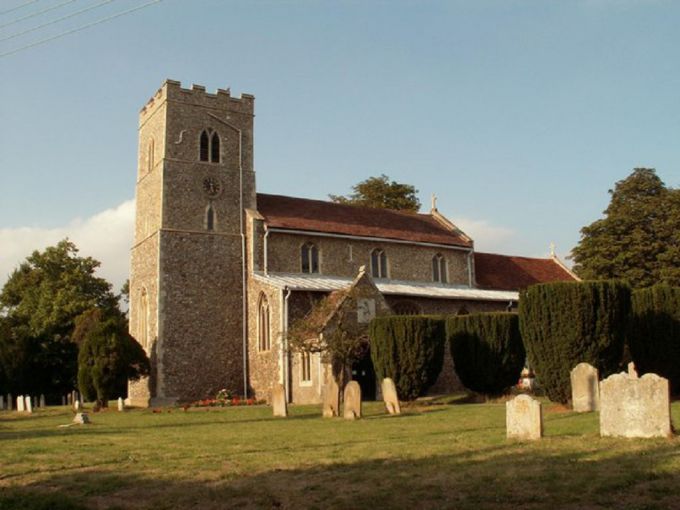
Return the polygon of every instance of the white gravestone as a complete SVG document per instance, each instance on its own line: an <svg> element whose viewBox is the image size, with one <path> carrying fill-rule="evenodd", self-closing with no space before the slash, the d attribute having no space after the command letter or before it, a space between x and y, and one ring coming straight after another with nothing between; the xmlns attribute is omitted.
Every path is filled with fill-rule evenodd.
<svg viewBox="0 0 680 510"><path fill-rule="evenodd" d="M571 370L570 376L572 395L572 407L575 412L589 412L599 410L599 374L597 369L588 363L580 363Z"/></svg>
<svg viewBox="0 0 680 510"><path fill-rule="evenodd" d="M24 397L23 395L19 395L17 398L17 411L20 412L24 412L25 410L25 402Z"/></svg>
<svg viewBox="0 0 680 510"><path fill-rule="evenodd" d="M74 404L74 409L77 413L80 409L81 405L79 400L76 400Z"/></svg>
<svg viewBox="0 0 680 510"><path fill-rule="evenodd" d="M357 381L350 381L346 386L344 391L343 414L344 418L349 419L354 419L361 418L362 412L361 389Z"/></svg>
<svg viewBox="0 0 680 510"><path fill-rule="evenodd" d="M122 411L121 412L125 410L123 399L120 397L119 396L118 403L118 411Z"/></svg>
<svg viewBox="0 0 680 510"><path fill-rule="evenodd" d="M626 437L631 438L671 437L672 433L670 414L670 399L668 380L655 374L648 373L638 378L634 369L626 373L615 374L602 381L600 385L600 436Z"/></svg>
<svg viewBox="0 0 680 510"><path fill-rule="evenodd" d="M506 403L506 434L508 439L536 440L541 438L543 434L543 420L541 403L527 395L519 395Z"/></svg>
<svg viewBox="0 0 680 510"><path fill-rule="evenodd" d="M33 412L33 408L32 401L30 396L26 396L25 399L25 406L26 410L28 413L32 413Z"/></svg>
<svg viewBox="0 0 680 510"><path fill-rule="evenodd" d="M387 410L389 414L400 414L400 405L394 381L390 378L384 378L381 384L381 389L383 397L384 402Z"/></svg>
<svg viewBox="0 0 680 510"><path fill-rule="evenodd" d="M271 396L271 400L273 411L273 416L278 417L287 417L287 406L285 390L284 386L281 384L276 384L272 389Z"/></svg>
<svg viewBox="0 0 680 510"><path fill-rule="evenodd" d="M39 407L42 408L46 407L45 397L44 394L41 394L40 396L39 403Z"/></svg>
<svg viewBox="0 0 680 510"><path fill-rule="evenodd" d="M334 417L339 416L340 398L340 392L339 387L334 377L330 376L328 381L325 386L322 413L322 417Z"/></svg>

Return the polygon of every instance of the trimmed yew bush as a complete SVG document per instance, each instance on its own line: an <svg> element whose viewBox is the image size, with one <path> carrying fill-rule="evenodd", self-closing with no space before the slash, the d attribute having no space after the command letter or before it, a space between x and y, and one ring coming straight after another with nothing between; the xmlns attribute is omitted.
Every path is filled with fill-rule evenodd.
<svg viewBox="0 0 680 510"><path fill-rule="evenodd" d="M445 339L445 321L441 318L422 316L387 316L374 319L370 325L370 342L371 356L377 376L381 380L387 376L394 380L399 398L403 400L412 400L422 395L433 385L442 369Z"/></svg>
<svg viewBox="0 0 680 510"><path fill-rule="evenodd" d="M628 341L631 355L640 374L651 372L669 379L672 393L676 394L680 393L680 288L662 284L649 288L635 291L632 296L633 318L631 330Z"/></svg>
<svg viewBox="0 0 680 510"><path fill-rule="evenodd" d="M535 285L522 292L519 303L520 330L530 364L536 373L537 379L551 400L566 404L570 398L570 371L577 363L586 362L598 368L601 377L606 377L619 369L623 351L631 307L631 287L620 281L586 281L582 282L559 282Z"/></svg>
<svg viewBox="0 0 680 510"><path fill-rule="evenodd" d="M452 356L456 372L464 386L470 390L488 395L500 395L509 387L517 383L525 362L526 356L519 329L519 319L517 313L479 313L470 315L451 317L447 320L447 332Z"/></svg>

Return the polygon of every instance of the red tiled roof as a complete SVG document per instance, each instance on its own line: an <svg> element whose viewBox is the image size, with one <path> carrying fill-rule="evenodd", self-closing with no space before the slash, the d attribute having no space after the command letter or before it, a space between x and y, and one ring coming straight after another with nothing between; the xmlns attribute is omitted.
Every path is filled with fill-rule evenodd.
<svg viewBox="0 0 680 510"><path fill-rule="evenodd" d="M555 281L574 281L574 277L553 259L543 259L475 252L475 271L478 288L501 290L520 290L537 283L545 283Z"/></svg>
<svg viewBox="0 0 680 510"><path fill-rule="evenodd" d="M353 206L323 201L257 193L257 208L269 227L359 236L470 247L471 243L462 233L451 230L435 219L433 215L383 209Z"/></svg>

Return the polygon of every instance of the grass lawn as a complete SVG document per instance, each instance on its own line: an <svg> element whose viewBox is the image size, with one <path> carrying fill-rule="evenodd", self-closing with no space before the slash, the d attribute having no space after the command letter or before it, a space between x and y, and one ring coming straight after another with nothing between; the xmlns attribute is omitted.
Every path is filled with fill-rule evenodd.
<svg viewBox="0 0 680 510"><path fill-rule="evenodd" d="M579 508L680 509L680 437L660 440L624 440L599 438L597 413L577 415L545 402L545 439L531 444L505 440L505 404L464 404L452 399L447 404L407 408L402 416L385 416L381 403L367 403L363 420L321 419L319 406L291 406L289 419L271 418L271 409L263 406L153 413L151 409L91 414L92 425L58 428L71 421L72 413L64 407L39 410L31 416L0 411L0 509L147 508L158 510L170 508L370 508L540 509ZM673 422L680 425L680 402L673 404Z"/></svg>

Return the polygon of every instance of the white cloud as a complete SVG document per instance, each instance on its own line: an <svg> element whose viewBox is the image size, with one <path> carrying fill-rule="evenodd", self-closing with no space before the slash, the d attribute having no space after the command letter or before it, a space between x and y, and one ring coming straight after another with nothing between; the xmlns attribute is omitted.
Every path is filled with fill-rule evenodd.
<svg viewBox="0 0 680 510"><path fill-rule="evenodd" d="M101 262L98 274L113 284L113 291L118 292L122 284L129 277L130 250L133 240L135 208L134 200L127 200L116 207L102 211L86 219L75 219L65 226L53 228L43 228L25 227L0 229L0 287L9 275L23 260L35 250L41 250L58 242L67 237L79 247L79 255L92 257Z"/></svg>
<svg viewBox="0 0 680 510"><path fill-rule="evenodd" d="M453 223L475 241L475 249L484 252L509 253L514 253L513 246L517 241L515 231L507 227L494 225L486 220L481 220L462 217L453 218Z"/></svg>

